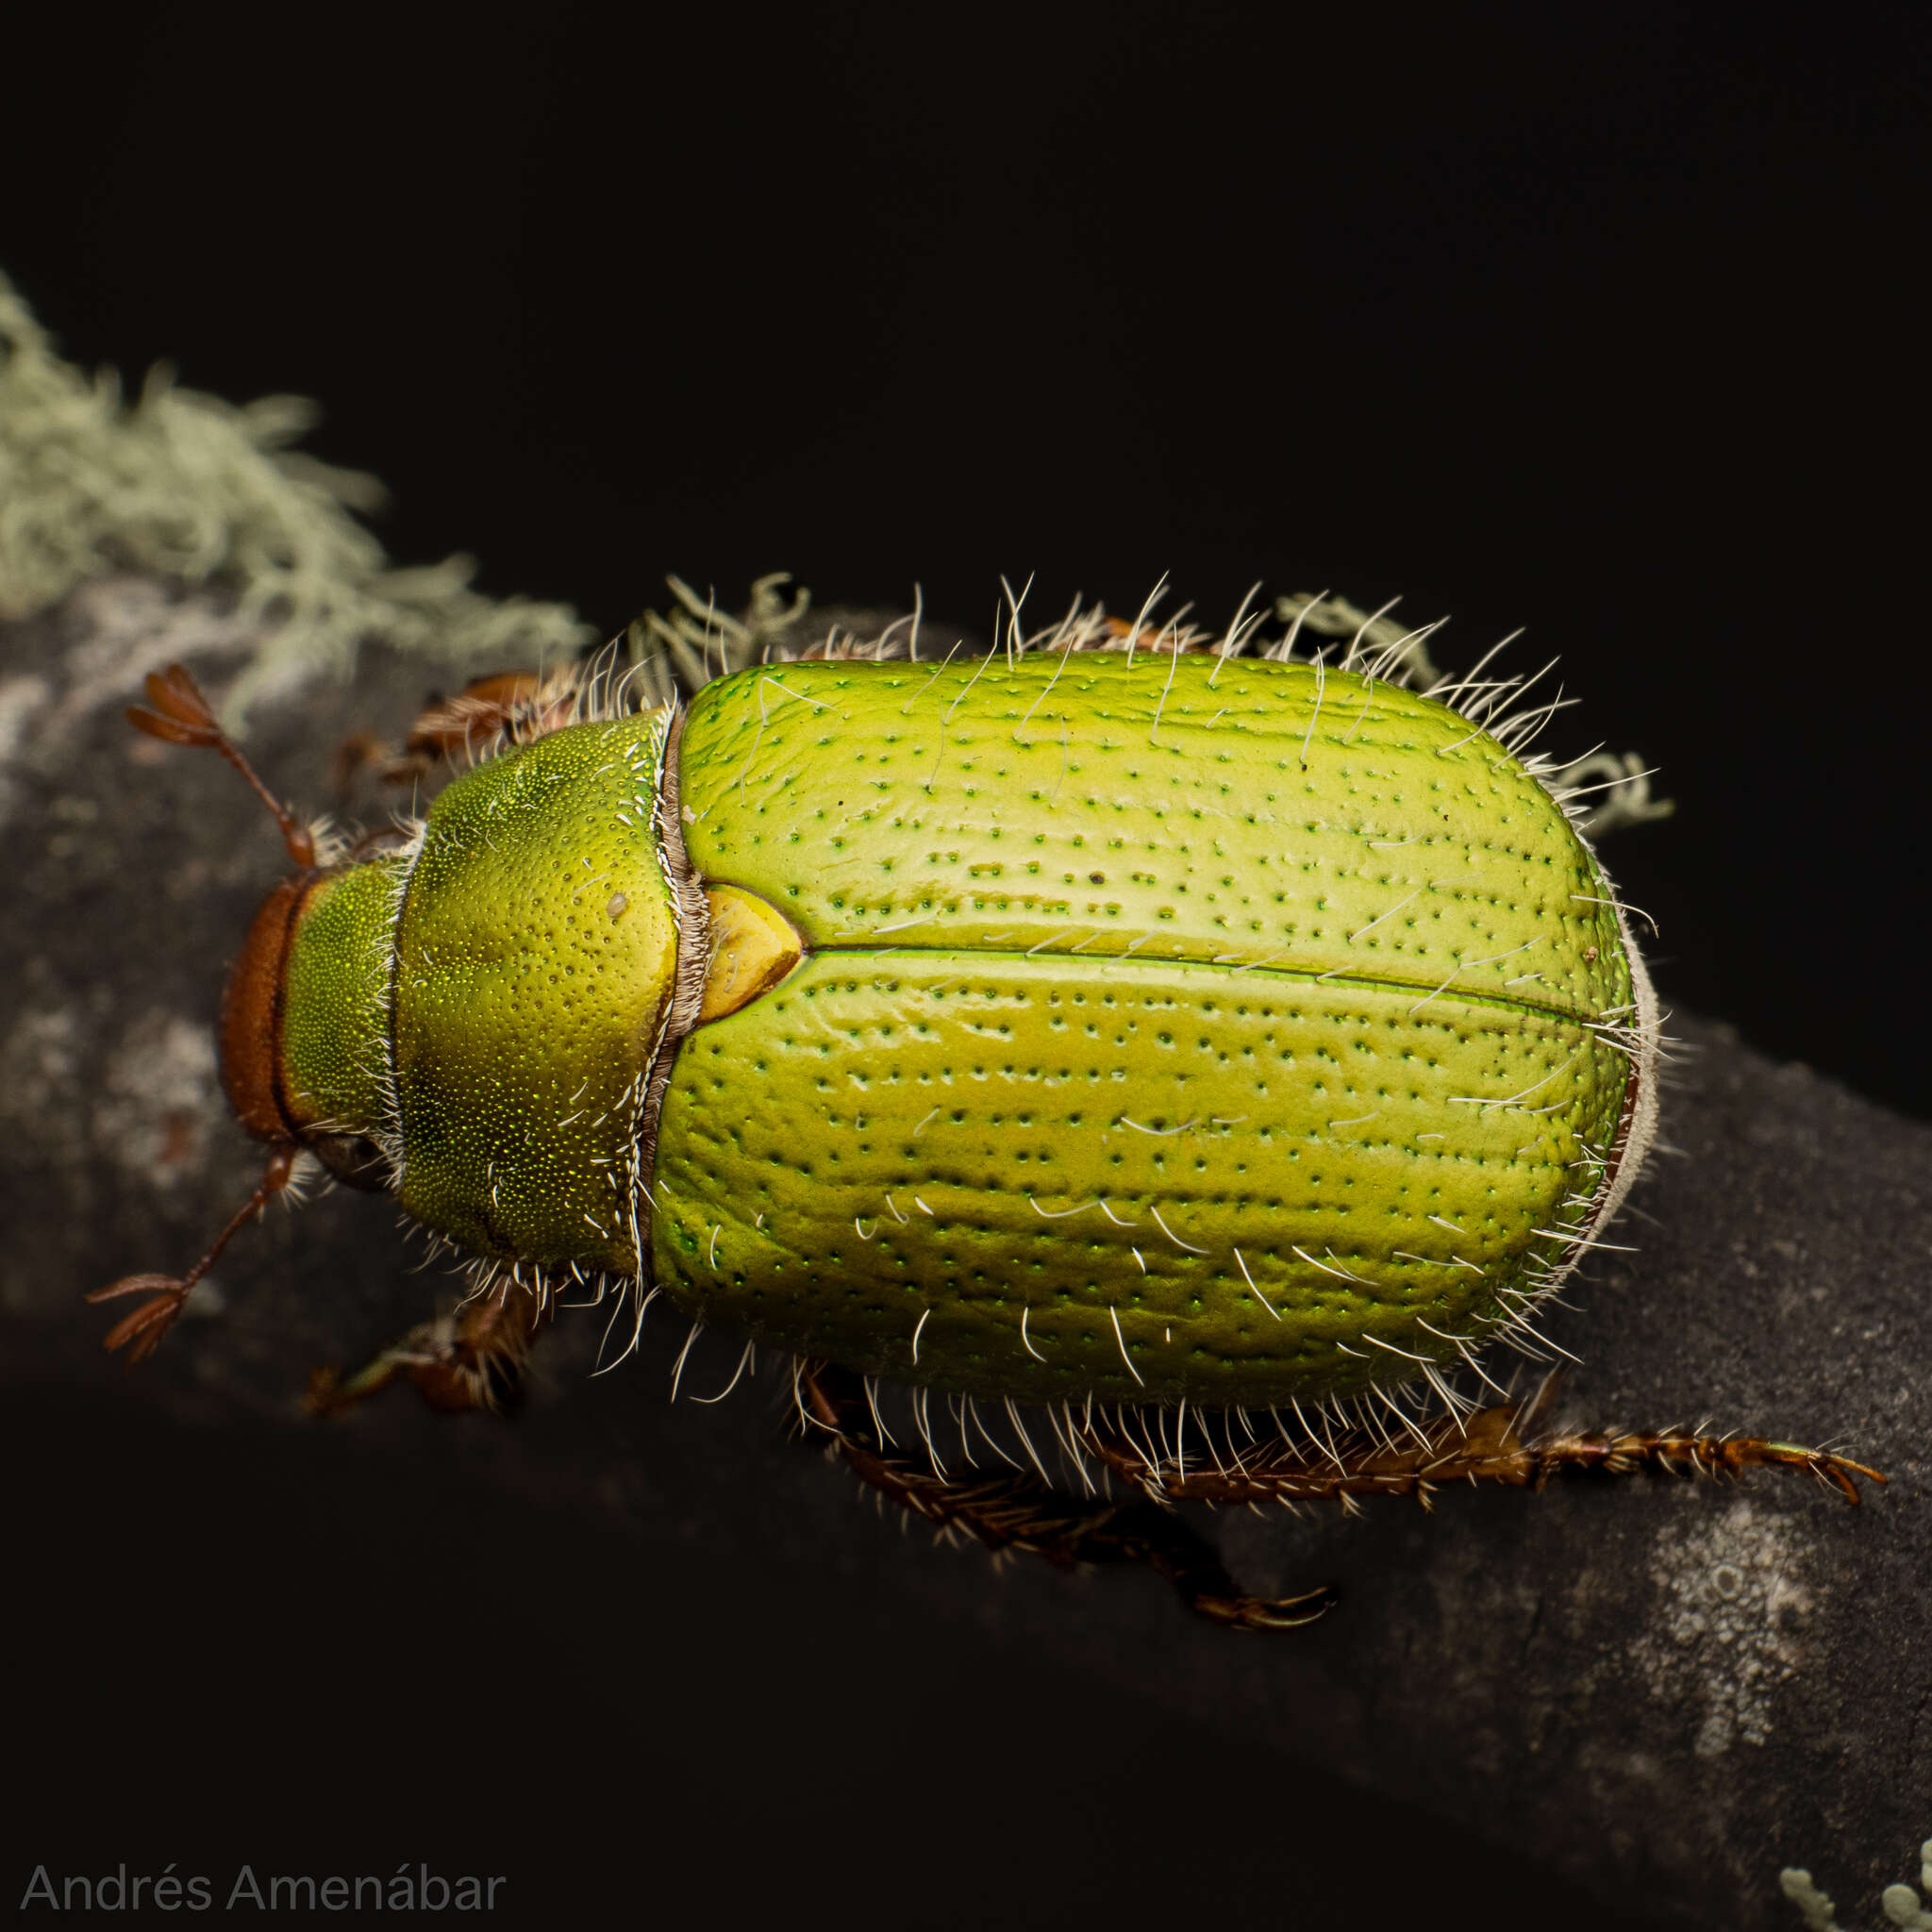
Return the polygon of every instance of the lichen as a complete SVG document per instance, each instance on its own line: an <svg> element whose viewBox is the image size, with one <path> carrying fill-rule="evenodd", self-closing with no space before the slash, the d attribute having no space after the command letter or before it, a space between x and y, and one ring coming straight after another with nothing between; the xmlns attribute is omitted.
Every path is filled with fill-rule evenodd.
<svg viewBox="0 0 1932 1932"><path fill-rule="evenodd" d="M1798 1908L1806 1932L1843 1932L1836 1918L1834 1901L1815 1885L1808 1869L1786 1868L1778 1874L1781 1893ZM1906 1882L1887 1886L1880 1897L1880 1907L1887 1924L1905 1932L1932 1932L1932 1912L1922 1900L1921 1891ZM1932 1838L1921 1844L1919 1884L1927 1897L1932 1897Z"/></svg>
<svg viewBox="0 0 1932 1932"><path fill-rule="evenodd" d="M215 1047L206 1023L156 1008L135 1018L108 1059L92 1107L92 1140L126 1175L164 1193L202 1164L204 1147L221 1126L225 1113L217 1079Z"/></svg>
<svg viewBox="0 0 1932 1932"><path fill-rule="evenodd" d="M1805 1578L1807 1552L1797 1543L1785 1519L1761 1513L1749 1499L1739 1499L1724 1514L1659 1531L1650 1565L1660 1611L1633 1651L1655 1696L1695 1711L1693 1751L1701 1758L1719 1757L1739 1745L1763 1746L1774 1732L1775 1690L1797 1674L1805 1657L1805 1630L1813 1601Z"/></svg>
<svg viewBox="0 0 1932 1932"><path fill-rule="evenodd" d="M320 420L317 405L299 396L266 396L242 407L177 385L166 364L153 368L131 404L112 370L90 375L62 358L16 290L0 275L0 618L24 618L58 603L89 579L130 570L225 591L258 634L249 661L226 697L231 724L263 698L294 691L324 673L345 674L368 638L461 666L481 660L524 661L574 652L593 634L568 606L515 598L494 601L469 588L474 561L458 555L425 568L392 568L378 539L357 518L383 503L384 486L366 474L326 464L292 446Z"/></svg>

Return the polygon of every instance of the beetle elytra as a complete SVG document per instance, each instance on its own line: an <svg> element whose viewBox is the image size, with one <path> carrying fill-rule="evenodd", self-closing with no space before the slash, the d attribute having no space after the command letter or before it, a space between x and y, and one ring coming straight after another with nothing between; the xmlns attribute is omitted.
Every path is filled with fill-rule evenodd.
<svg viewBox="0 0 1932 1932"><path fill-rule="evenodd" d="M930 1520L1062 1559L1151 1561L1205 1614L1244 1628L1306 1623L1328 1592L1273 1602L1243 1595L1163 1503L1418 1493L1457 1476L1526 1483L1564 1466L1803 1467L1855 1496L1858 1464L1760 1439L1552 1433L1548 1393L1481 1408L1451 1380L1491 1341L1515 1341L1613 1215L1640 1168L1657 1119L1657 1007L1615 889L1524 744L1548 708L1520 705L1516 680L1407 688L1407 642L1296 658L1296 626L1264 651L1250 621L1216 640L1081 613L1026 639L983 657L862 657L840 646L718 676L683 704L634 708L607 672L491 680L425 719L411 745L481 749L418 821L333 854L275 804L296 869L262 904L223 1004L223 1076L238 1119L273 1150L261 1185L194 1270L96 1291L147 1297L108 1338L144 1355L228 1239L310 1156L350 1185L384 1188L472 1268L465 1307L314 1396L336 1407L404 1374L446 1407L489 1402L570 1278L619 1284L638 1322L653 1298L791 1358L800 1411L867 1480ZM950 1475L930 1426L934 1393L997 1448L974 1405L991 1407L1033 1467L1011 1476ZM223 751L268 796L179 668L151 679L142 729ZM1022 1413L1038 1413L1081 1473L1097 1463L1141 1500L1081 1506L1052 1482ZM878 1409L879 1380L908 1385L924 1453L893 1444Z"/></svg>

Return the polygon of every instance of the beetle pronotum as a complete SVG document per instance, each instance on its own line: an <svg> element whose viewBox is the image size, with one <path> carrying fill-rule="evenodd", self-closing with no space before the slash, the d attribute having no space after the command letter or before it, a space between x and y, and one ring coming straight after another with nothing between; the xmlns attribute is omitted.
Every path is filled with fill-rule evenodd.
<svg viewBox="0 0 1932 1932"><path fill-rule="evenodd" d="M1528 1484L1564 1467L1803 1468L1856 1497L1857 1463L1764 1439L1551 1433L1549 1391L1480 1408L1450 1381L1492 1339L1531 1346L1530 1317L1603 1232L1638 1172L1657 1117L1657 1008L1617 893L1524 744L1547 711L1508 678L1407 689L1408 642L1295 657L1300 624L1266 649L1245 617L1220 639L1075 610L1051 631L1021 638L1016 610L1001 649L924 662L835 646L713 679L684 707L634 708L607 672L488 680L420 721L411 754L481 750L418 821L332 853L265 791L179 667L151 678L141 729L224 753L271 805L297 870L262 903L223 1003L223 1077L237 1117L272 1153L256 1192L186 1276L133 1275L96 1296L146 1295L107 1340L145 1355L232 1234L310 1158L348 1184L384 1189L471 1266L469 1302L312 1399L338 1407L405 1374L443 1407L488 1404L571 1276L619 1284L637 1321L654 1297L789 1355L801 1415L869 1482L930 1521L1063 1560L1126 1557L1155 1564L1202 1613L1244 1628L1306 1623L1330 1597L1251 1598L1161 1504L1419 1494L1456 1477ZM995 1405L1033 1467L995 1479L949 1473L930 1425L933 1391L991 1443L974 1404ZM1137 1496L1124 1507L1058 1492L1021 1408L1041 1411L1082 1482L1096 1464ZM878 1409L878 1379L909 1384L920 1449L894 1444Z"/></svg>

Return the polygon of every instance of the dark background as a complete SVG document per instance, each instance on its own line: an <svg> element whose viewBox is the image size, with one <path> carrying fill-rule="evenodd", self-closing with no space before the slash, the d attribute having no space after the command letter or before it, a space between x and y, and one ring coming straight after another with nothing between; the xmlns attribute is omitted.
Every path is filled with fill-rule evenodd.
<svg viewBox="0 0 1932 1932"><path fill-rule="evenodd" d="M138 371L165 353L190 382L234 397L292 390L326 403L321 453L377 471L396 491L382 534L404 561L474 551L486 589L568 599L613 632L675 572L732 600L758 572L788 568L824 600L905 600L916 577L941 621L987 625L1004 571L1052 615L1077 591L1132 607L1163 571L1218 624L1254 578L1453 619L1441 654L1463 664L1519 624L1524 670L1557 653L1585 706L1552 736L1558 748L1634 745L1660 765L1680 816L1611 852L1630 897L1657 917L1666 993L1923 1115L1932 1107L1932 1038L1895 1018L1894 992L1923 974L1906 926L1924 676L1910 558L1923 531L1924 419L1918 276L1927 187L1924 16L1880 8L1794 26L1772 8L1454 8L1431 25L1377 13L1350 40L1302 9L1119 5L1102 8L663 8L619 31L590 8L515 8L441 42L400 44L384 14L326 9L294 43L191 10L67 47L85 81L10 171L6 258L74 357Z"/></svg>
<svg viewBox="0 0 1932 1932"><path fill-rule="evenodd" d="M1447 9L1430 25L1379 11L1338 36L1325 10L1117 4L1101 9L681 8L610 28L601 8L535 8L405 45L397 16L341 8L279 21L190 10L110 34L78 20L11 62L5 265L73 358L137 372L157 356L229 398L292 390L326 403L317 453L382 475L396 497L378 527L399 561L475 552L483 589L568 599L613 632L675 572L735 603L753 575L786 567L825 601L904 602L916 577L938 621L987 627L1000 574L1039 573L1029 610L1056 615L1077 590L1131 608L1162 571L1218 625L1253 580L1454 618L1438 656L1458 666L1522 624L1521 669L1558 653L1581 707L1548 742L1643 751L1679 811L1608 850L1627 896L1657 918L1660 990L1908 1112L1932 1114L1920 885L1924 657L1911 580L1924 518L1923 316L1911 295L1925 226L1925 28L1904 8L1794 25L1757 7ZM669 1624L629 1608L662 1582L637 1553L513 1516L466 1557L412 1534L438 1500L268 1443L184 1474L201 1516L102 1500L90 1535L132 1539L137 1593L207 1668L130 1665L121 1721L73 1732L75 1811L175 1806L166 1856L208 1867L275 1794L360 1847L330 1782L365 1752L373 1783L518 1843L519 1868L648 1905L673 1873L731 1916L831 1908L930 1924L1065 1915L1372 1919L1391 1877L1410 1907L1524 1923L1623 1923L1417 1818L1137 1708L1119 1687L1027 1676L990 1652L932 1658L876 1607L743 1574ZM392 1625L324 1563L272 1618L210 1616L257 1562L294 1579L331 1539L362 1539L397 1578ZM188 1799L162 1767L230 1720L256 1683L275 1687L275 1740ZM77 1446L40 1496L58 1571L86 1474ZM461 1687L460 1716L425 1726L386 1680L428 1673ZM104 1607L47 1636L61 1665L138 1627ZM656 1817L630 1812L626 1765L694 1762ZM225 1513L259 1527L246 1562L220 1531ZM154 1456L208 1457L207 1441L155 1438Z"/></svg>

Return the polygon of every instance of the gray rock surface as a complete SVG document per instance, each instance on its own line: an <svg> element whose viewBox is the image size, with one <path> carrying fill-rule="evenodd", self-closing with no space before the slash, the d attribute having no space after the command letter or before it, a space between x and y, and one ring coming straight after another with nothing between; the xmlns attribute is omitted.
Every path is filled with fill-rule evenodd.
<svg viewBox="0 0 1932 1932"><path fill-rule="evenodd" d="M1932 1821L1932 1539L1924 1383L1932 1345L1932 1128L1893 1118L1801 1067L1771 1065L1723 1026L1681 1016L1659 1153L1615 1237L1641 1250L1599 1256L1548 1330L1575 1356L1561 1412L1592 1424L1692 1422L1841 1445L1893 1478L1857 1510L1804 1481L1764 1474L1739 1488L1657 1480L1569 1480L1541 1494L1472 1492L1338 1515L1203 1518L1247 1585L1274 1592L1333 1579L1344 1601L1312 1630L1261 1640L1192 1624L1153 1577L994 1564L874 1520L840 1474L785 1442L775 1376L714 1407L661 1400L682 1328L652 1326L637 1361L591 1381L600 1317L567 1318L543 1349L522 1412L508 1424L446 1424L399 1395L332 1425L347 1455L450 1470L454 1478L612 1525L694 1563L829 1567L903 1617L1102 1678L1133 1698L1280 1754L1286 1780L1311 1774L1429 1807L1660 1924L1750 1929L1799 1923L1776 1887L1781 1866L1808 1866L1850 1924L1874 1923L1880 1888L1912 1872ZM120 722L141 670L181 655L217 689L242 638L208 605L150 606L145 633L108 650L85 601L0 632L0 800L8 859L0 979L0 1296L6 1384L96 1407L142 1404L195 1426L315 1433L298 1403L310 1366L356 1359L420 1317L448 1285L417 1274L384 1203L334 1192L239 1240L191 1319L131 1380L99 1353L106 1311L81 1306L80 1291L134 1269L181 1267L249 1188L258 1163L222 1105L208 1027L225 961L282 858L274 828L217 760L160 747ZM306 804L329 798L329 755L351 728L397 729L425 695L419 669L373 651L353 685L260 714L249 747L272 783ZM684 1373L687 1396L723 1387L736 1345L706 1337Z"/></svg>

